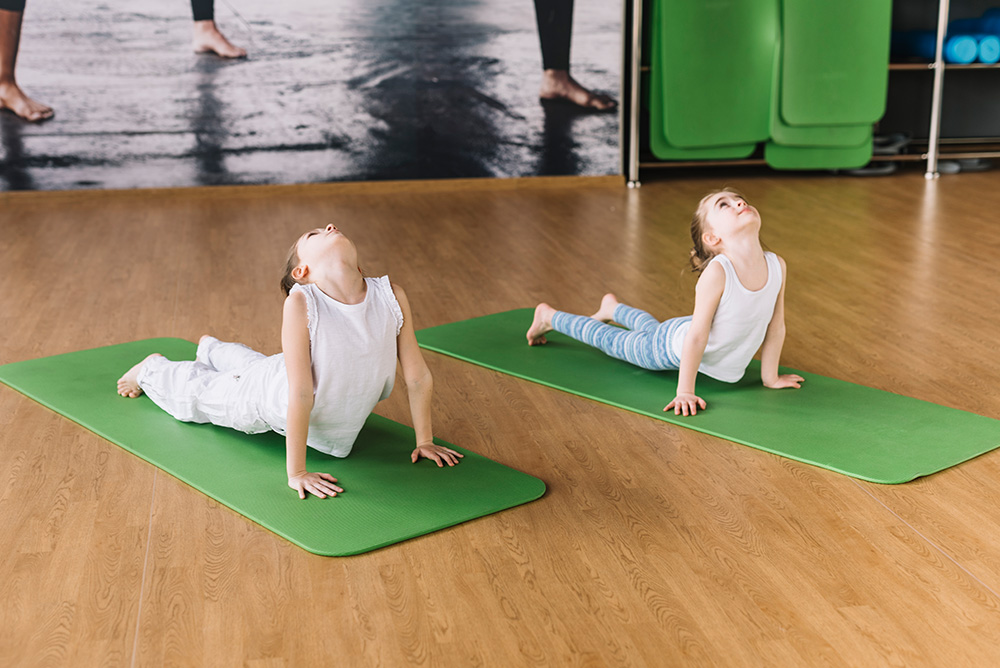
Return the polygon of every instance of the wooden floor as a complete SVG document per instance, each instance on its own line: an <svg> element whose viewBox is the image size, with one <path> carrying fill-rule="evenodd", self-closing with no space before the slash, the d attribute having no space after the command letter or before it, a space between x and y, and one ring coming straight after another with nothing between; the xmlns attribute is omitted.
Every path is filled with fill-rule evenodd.
<svg viewBox="0 0 1000 668"><path fill-rule="evenodd" d="M436 382L435 435L546 480L549 492L536 502L358 557L331 559L308 554L164 473L4 386L0 397L0 664L22 666L681 666L986 666L1000 663L1000 451L906 485L880 487L427 353ZM569 311L589 312L606 289L663 317L691 310L693 279L685 270L689 214L700 195L722 183L712 172L693 179L672 178L629 192L617 179L474 182L0 195L0 364L153 336L236 338L266 352L278 351L281 299L277 278L288 246L300 231L333 221L355 239L368 273L387 272L408 291L418 329L546 300ZM915 171L878 179L760 174L730 179L762 212L765 242L788 262L786 365L1000 418L1000 214L998 173L966 174L927 182ZM397 391L378 412L409 423L404 391Z"/></svg>

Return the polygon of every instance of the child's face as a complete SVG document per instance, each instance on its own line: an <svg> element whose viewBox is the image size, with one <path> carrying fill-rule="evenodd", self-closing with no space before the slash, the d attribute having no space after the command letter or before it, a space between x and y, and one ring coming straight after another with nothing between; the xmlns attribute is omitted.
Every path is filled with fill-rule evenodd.
<svg viewBox="0 0 1000 668"><path fill-rule="evenodd" d="M759 230L760 224L760 217L756 209L741 196L732 192L724 191L714 195L704 202L705 210L705 220L712 233L723 239L749 227Z"/></svg>
<svg viewBox="0 0 1000 668"><path fill-rule="evenodd" d="M328 262L357 265L357 251L352 241L341 232L334 225L330 224L324 228L317 228L304 234L297 243L297 254L301 263L314 269Z"/></svg>

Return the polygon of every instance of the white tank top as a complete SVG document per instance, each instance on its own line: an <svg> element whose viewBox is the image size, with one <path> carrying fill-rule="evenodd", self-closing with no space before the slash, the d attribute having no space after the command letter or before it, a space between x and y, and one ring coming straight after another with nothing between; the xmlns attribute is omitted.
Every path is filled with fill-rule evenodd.
<svg viewBox="0 0 1000 668"><path fill-rule="evenodd" d="M310 416L307 446L340 458L348 455L360 430L378 402L390 395L395 380L397 352L396 343L398 334L403 324L403 316L387 276L377 278L365 278L367 287L365 298L360 304L344 304L323 293L315 284L295 285L291 292L302 292L306 298L314 387L314 401ZM267 404L274 412L264 417L273 429L283 434L287 423L287 375L285 378L283 396ZM280 371L285 372L283 358Z"/></svg>
<svg viewBox="0 0 1000 668"><path fill-rule="evenodd" d="M725 270L725 288L713 320L699 371L713 378L726 382L738 382L743 376L747 367L764 340L782 284L781 266L777 256L771 252L765 252L768 274L767 282L761 289L754 291L747 290L739 280L732 262L723 254L716 255L709 264L718 262Z"/></svg>

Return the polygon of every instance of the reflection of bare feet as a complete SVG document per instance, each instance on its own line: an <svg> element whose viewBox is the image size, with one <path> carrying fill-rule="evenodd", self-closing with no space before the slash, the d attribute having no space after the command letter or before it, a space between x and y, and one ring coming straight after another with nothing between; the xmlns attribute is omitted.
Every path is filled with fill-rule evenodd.
<svg viewBox="0 0 1000 668"><path fill-rule="evenodd" d="M197 53L213 53L224 58L244 58L247 54L246 50L232 44L218 29L214 20L194 21L193 49Z"/></svg>
<svg viewBox="0 0 1000 668"><path fill-rule="evenodd" d="M543 72L542 82L539 95L542 100L567 100L583 108L603 111L615 108L618 104L608 96L594 93L582 86L570 76L568 70L560 70L548 69Z"/></svg>
<svg viewBox="0 0 1000 668"><path fill-rule="evenodd" d="M54 114L53 109L29 98L14 81L0 83L0 109L7 109L23 119L32 122L37 122L51 118Z"/></svg>
<svg viewBox="0 0 1000 668"><path fill-rule="evenodd" d="M536 307L533 321L527 332L526 337L530 346L548 343L544 334L552 330L551 319L556 310L545 303L541 303Z"/></svg>
<svg viewBox="0 0 1000 668"><path fill-rule="evenodd" d="M130 369L117 381L117 388L118 394L124 397L134 398L138 397L143 393L137 382L137 377L140 371L147 361L153 357L160 356L158 353L153 353L145 358Z"/></svg>
<svg viewBox="0 0 1000 668"><path fill-rule="evenodd" d="M606 323L613 320L615 310L619 303L615 295L611 293L606 293L602 299L599 310L591 316L594 319Z"/></svg>

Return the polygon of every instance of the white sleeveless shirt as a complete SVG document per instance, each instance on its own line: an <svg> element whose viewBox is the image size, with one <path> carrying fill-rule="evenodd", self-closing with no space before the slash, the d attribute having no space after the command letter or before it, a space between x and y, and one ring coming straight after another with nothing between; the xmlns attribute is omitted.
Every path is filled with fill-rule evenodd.
<svg viewBox="0 0 1000 668"><path fill-rule="evenodd" d="M765 252L768 274L767 282L761 289L754 291L747 290L739 280L731 260L723 254L716 255L709 264L718 262L725 270L725 287L714 317L699 371L713 378L726 382L737 382L742 378L752 358L762 344L775 309L776 301L782 285L782 271L778 258L773 252Z"/></svg>
<svg viewBox="0 0 1000 668"><path fill-rule="evenodd" d="M365 278L367 288L364 300L358 304L344 304L323 293L315 284L295 285L291 292L302 292L306 299L315 400L310 415L307 446L337 457L347 457L358 434L377 403L390 395L395 379L397 353L396 340L403 323L403 316L387 276L377 278ZM271 401L267 401L264 418L275 431L284 435L287 422L288 394L287 374L281 392ZM281 372L285 372L283 356L274 356L281 357Z"/></svg>

